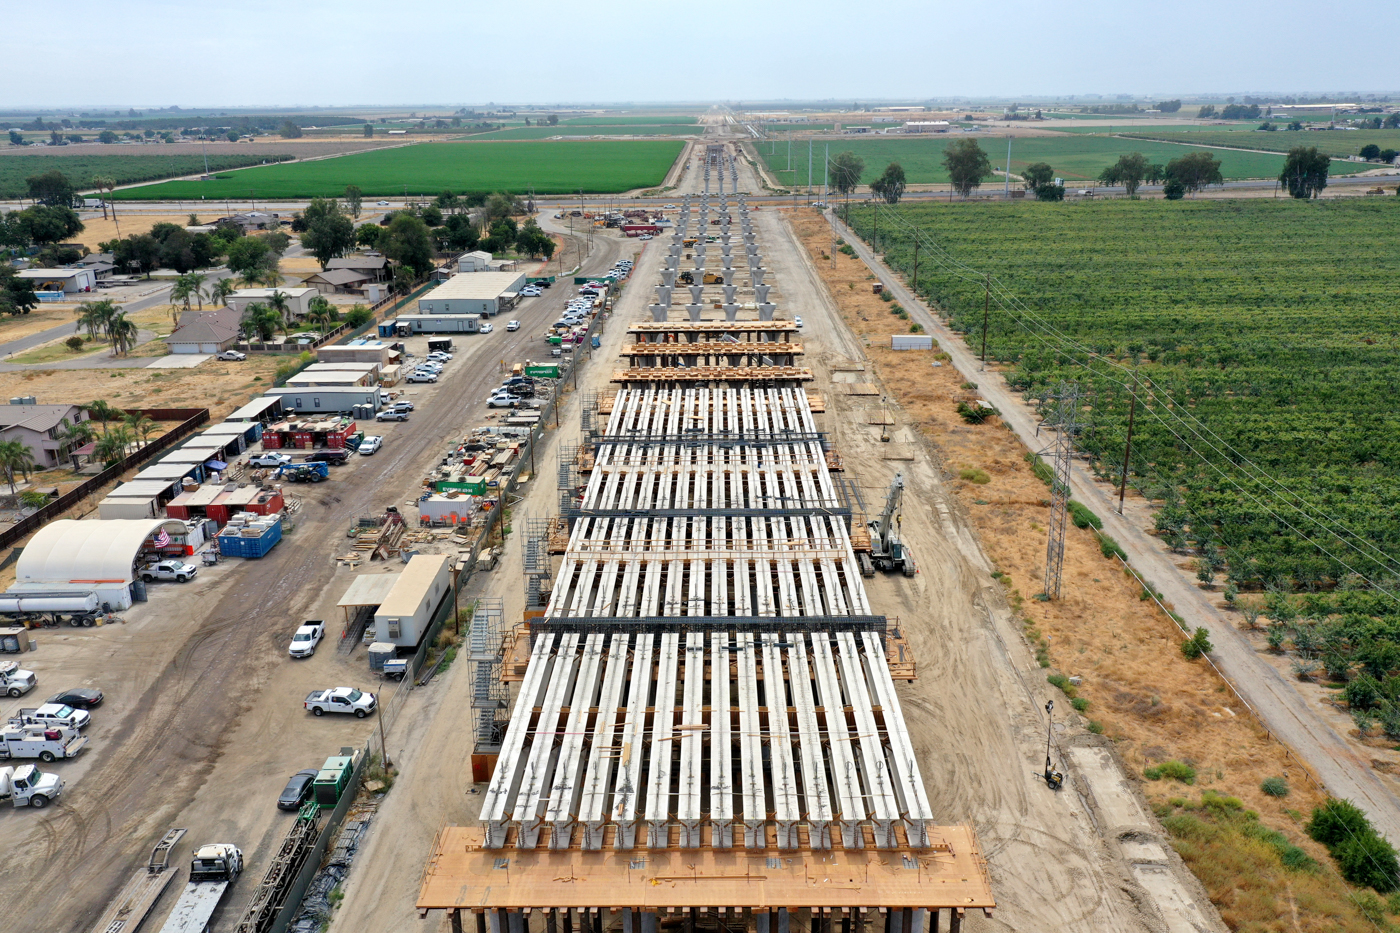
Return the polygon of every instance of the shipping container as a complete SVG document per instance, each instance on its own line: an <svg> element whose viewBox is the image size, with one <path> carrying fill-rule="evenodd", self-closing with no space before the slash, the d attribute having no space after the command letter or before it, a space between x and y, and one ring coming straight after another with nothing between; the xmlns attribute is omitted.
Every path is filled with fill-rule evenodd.
<svg viewBox="0 0 1400 933"><path fill-rule="evenodd" d="M933 337L929 335L892 335L892 350L933 350Z"/></svg>

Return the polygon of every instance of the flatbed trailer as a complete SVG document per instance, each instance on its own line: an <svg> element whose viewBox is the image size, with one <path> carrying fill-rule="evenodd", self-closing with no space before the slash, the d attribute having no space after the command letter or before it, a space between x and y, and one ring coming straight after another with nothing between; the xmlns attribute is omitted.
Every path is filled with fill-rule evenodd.
<svg viewBox="0 0 1400 933"><path fill-rule="evenodd" d="M170 868L169 861L173 848L186 833L185 828L175 828L168 831L154 848L146 867L136 872L92 928L92 933L135 933L150 913L164 892L179 874L179 870Z"/></svg>

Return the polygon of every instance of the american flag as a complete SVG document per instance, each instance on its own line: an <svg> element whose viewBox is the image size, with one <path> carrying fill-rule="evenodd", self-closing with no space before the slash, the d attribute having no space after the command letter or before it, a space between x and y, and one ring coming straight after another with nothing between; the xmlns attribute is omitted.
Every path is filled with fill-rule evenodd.
<svg viewBox="0 0 1400 933"><path fill-rule="evenodd" d="M155 547L160 548L166 547L172 542L169 536L162 528L154 539Z"/></svg>

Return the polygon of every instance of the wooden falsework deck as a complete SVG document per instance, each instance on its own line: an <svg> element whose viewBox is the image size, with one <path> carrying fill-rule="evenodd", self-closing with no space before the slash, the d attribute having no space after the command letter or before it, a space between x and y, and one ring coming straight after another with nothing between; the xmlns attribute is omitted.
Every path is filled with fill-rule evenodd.
<svg viewBox="0 0 1400 933"><path fill-rule="evenodd" d="M815 377L811 368L770 366L750 367L699 367L682 369L670 367L636 367L614 371L611 381L615 383L681 382L729 382L750 384L779 382L810 381Z"/></svg>
<svg viewBox="0 0 1400 933"><path fill-rule="evenodd" d="M716 849L712 847L584 851L580 849L484 849L482 828L450 826L438 833L416 904L420 910L636 909L645 911L720 908L759 909L848 908L993 910L995 903L985 865L970 826L936 827L935 831L945 844L934 850L892 849Z"/></svg>

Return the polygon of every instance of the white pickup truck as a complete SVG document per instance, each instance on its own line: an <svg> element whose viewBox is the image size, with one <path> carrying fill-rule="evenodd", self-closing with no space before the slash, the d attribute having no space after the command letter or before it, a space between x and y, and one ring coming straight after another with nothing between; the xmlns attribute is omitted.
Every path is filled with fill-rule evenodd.
<svg viewBox="0 0 1400 933"><path fill-rule="evenodd" d="M352 713L359 718L363 718L373 712L377 706L375 696L371 693L361 691L355 688L340 687L331 689L313 692L309 694L304 702L304 707L315 715L320 716L327 712L340 713Z"/></svg>
<svg viewBox="0 0 1400 933"><path fill-rule="evenodd" d="M294 658L302 658L311 656L324 635L324 622L320 620L308 620L295 631L289 647L289 655Z"/></svg>
<svg viewBox="0 0 1400 933"><path fill-rule="evenodd" d="M80 735L77 728L30 724L21 726L10 726L0 731L0 759L37 758L45 762L51 762L57 759L76 757L88 742L87 737Z"/></svg>
<svg viewBox="0 0 1400 933"><path fill-rule="evenodd" d="M64 783L58 776L43 772L33 765L24 765L17 767L8 767L0 768L0 800L10 799L15 807L32 806L36 808L43 808L61 795Z"/></svg>
<svg viewBox="0 0 1400 933"><path fill-rule="evenodd" d="M0 663L0 691L13 698L17 698L32 689L37 683L37 677L32 671L21 669L16 661L5 661Z"/></svg>
<svg viewBox="0 0 1400 933"><path fill-rule="evenodd" d="M16 715L9 720L9 725L16 728L28 725L56 726L81 729L89 724L91 717L89 713L63 704L48 703L36 708L21 708Z"/></svg>
<svg viewBox="0 0 1400 933"><path fill-rule="evenodd" d="M174 580L180 582L186 582L194 578L198 571L194 565L175 560L164 560L146 565L140 571L141 579L146 582Z"/></svg>

